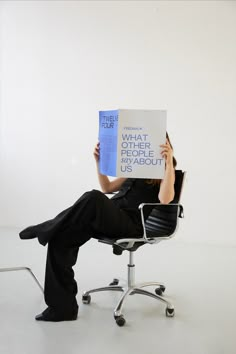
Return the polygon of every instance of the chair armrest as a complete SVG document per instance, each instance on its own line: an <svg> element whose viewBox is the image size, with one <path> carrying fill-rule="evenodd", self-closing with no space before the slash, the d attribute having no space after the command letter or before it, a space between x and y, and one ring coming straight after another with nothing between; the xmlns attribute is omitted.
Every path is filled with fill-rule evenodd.
<svg viewBox="0 0 236 354"><path fill-rule="evenodd" d="M154 237L147 237L147 233L146 228L143 211L144 207L148 205L154 206L162 207L166 209L170 208L172 206L176 206L176 219L179 217L183 218L183 208L181 204L177 203L168 204L156 203L143 203L139 205L139 208L141 213L141 217L143 229L143 236L140 238L127 238L117 239L114 243L125 249L128 249L132 247L137 243L147 243L152 244L157 243L163 240L169 239L174 236L175 233L177 228L177 224L174 231L171 235L166 235L153 238ZM122 243L126 243L128 244L124 247L123 247Z"/></svg>
<svg viewBox="0 0 236 354"><path fill-rule="evenodd" d="M177 203L164 204L160 203L142 203L139 205L139 209L141 213L141 218L144 234L143 233L143 237L149 244L152 239L153 238L148 238L147 235L145 222L144 217L144 212L143 210L145 206L151 206L156 207L154 206L162 207L166 209L176 206L176 218L181 217L179 218L184 218L183 207L181 204ZM163 236L165 237L160 237L163 238L169 238L169 236Z"/></svg>
<svg viewBox="0 0 236 354"><path fill-rule="evenodd" d="M152 205L153 206L161 206L165 207L178 206L178 209L179 213L178 217L183 218L184 216L184 211L183 206L179 203L171 203L167 204L157 203L142 203L139 206L140 211L141 209L141 213L143 213L143 210L144 206Z"/></svg>

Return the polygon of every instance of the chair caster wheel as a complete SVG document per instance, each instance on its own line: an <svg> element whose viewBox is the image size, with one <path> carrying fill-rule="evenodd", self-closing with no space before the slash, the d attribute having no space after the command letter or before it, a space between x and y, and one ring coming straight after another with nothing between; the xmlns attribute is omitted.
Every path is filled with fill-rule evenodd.
<svg viewBox="0 0 236 354"><path fill-rule="evenodd" d="M166 317L174 317L175 313L174 308L171 309L167 308L166 309Z"/></svg>
<svg viewBox="0 0 236 354"><path fill-rule="evenodd" d="M108 285L113 286L120 284L119 283L119 279L114 278L112 282Z"/></svg>
<svg viewBox="0 0 236 354"><path fill-rule="evenodd" d="M115 322L116 320L117 325L121 327L125 325L126 321L123 316L124 315L120 315L120 316L115 317Z"/></svg>
<svg viewBox="0 0 236 354"><path fill-rule="evenodd" d="M160 296L162 296L165 291L165 286L161 285L161 286L155 289L155 293Z"/></svg>
<svg viewBox="0 0 236 354"><path fill-rule="evenodd" d="M89 295L84 295L82 296L82 300L83 304L90 304L91 300L91 296L88 294Z"/></svg>

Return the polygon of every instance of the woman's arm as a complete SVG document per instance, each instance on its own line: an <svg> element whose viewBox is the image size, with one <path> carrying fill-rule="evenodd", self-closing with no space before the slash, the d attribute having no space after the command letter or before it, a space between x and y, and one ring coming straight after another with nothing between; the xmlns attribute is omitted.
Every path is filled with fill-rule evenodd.
<svg viewBox="0 0 236 354"><path fill-rule="evenodd" d="M165 160L165 173L160 185L160 189L158 197L161 203L166 204L170 203L174 198L175 193L174 189L175 177L175 169L173 163L173 151L167 139L166 144L159 146L162 148L161 153L162 156Z"/></svg>
<svg viewBox="0 0 236 354"><path fill-rule="evenodd" d="M106 175L102 175L99 171L99 154L100 156L99 149L99 143L97 143L94 150L94 156L96 164L97 171L99 183L103 192L106 193L110 193L118 191L123 183L126 179L127 178L117 178L111 181L109 179Z"/></svg>

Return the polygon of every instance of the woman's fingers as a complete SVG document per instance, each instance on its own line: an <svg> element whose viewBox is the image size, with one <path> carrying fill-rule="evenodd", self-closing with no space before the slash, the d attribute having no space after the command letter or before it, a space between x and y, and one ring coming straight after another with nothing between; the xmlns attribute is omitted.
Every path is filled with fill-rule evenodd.
<svg viewBox="0 0 236 354"><path fill-rule="evenodd" d="M169 143L168 142L167 140L166 144L162 144L160 145L161 149L160 153L163 159L164 157L166 161L170 158L171 158L172 154L172 149Z"/></svg>
<svg viewBox="0 0 236 354"><path fill-rule="evenodd" d="M169 147L166 146L162 147L161 152L161 153L166 152L166 153L171 151L171 149Z"/></svg>
<svg viewBox="0 0 236 354"><path fill-rule="evenodd" d="M95 147L94 150L93 154L97 162L99 160L100 150L100 145L99 147L100 143L98 142Z"/></svg>
<svg viewBox="0 0 236 354"><path fill-rule="evenodd" d="M98 143L95 145L95 150L97 150L97 152L100 148L100 142L96 142Z"/></svg>
<svg viewBox="0 0 236 354"><path fill-rule="evenodd" d="M172 151L172 149L170 145L168 144L161 144L160 146L162 149L162 151Z"/></svg>
<svg viewBox="0 0 236 354"><path fill-rule="evenodd" d="M163 144L159 146L162 148L165 149L170 149L170 148L167 144Z"/></svg>

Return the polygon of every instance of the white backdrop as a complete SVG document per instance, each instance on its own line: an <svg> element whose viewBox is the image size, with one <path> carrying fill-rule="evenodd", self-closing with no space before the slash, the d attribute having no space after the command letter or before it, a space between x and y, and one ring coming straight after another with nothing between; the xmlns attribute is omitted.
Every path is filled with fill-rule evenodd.
<svg viewBox="0 0 236 354"><path fill-rule="evenodd" d="M236 64L236 3L232 1L79 1L0 1L0 69L1 77L0 156L1 160L0 187L0 226L23 227L52 217L75 201L85 191L98 186L92 152L98 137L98 109L130 108L137 109L168 109L168 130L172 139L179 168L187 170L188 174L183 197L186 217L183 221L178 237L188 242L212 242L236 244L234 228L235 208L235 168Z"/></svg>

